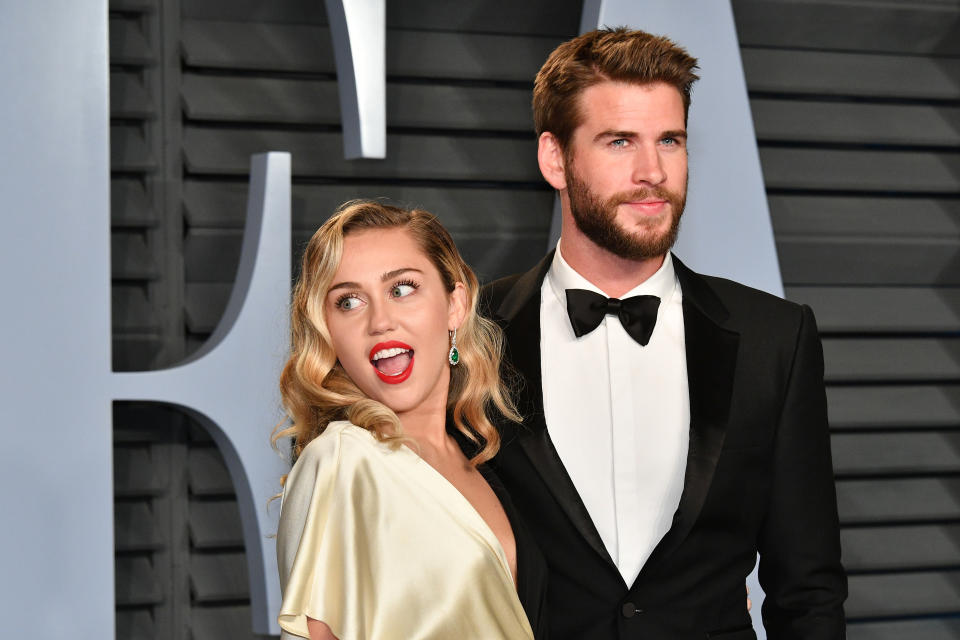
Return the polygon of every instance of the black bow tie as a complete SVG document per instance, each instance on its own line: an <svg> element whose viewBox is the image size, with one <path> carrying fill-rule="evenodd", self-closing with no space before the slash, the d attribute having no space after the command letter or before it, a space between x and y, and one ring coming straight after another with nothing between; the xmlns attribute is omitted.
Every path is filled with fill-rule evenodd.
<svg viewBox="0 0 960 640"><path fill-rule="evenodd" d="M566 289L568 315L575 334L578 338L591 332L600 324L605 316L609 314L617 316L625 330L635 341L644 346L648 344L655 326L660 299L656 296L648 295L633 296L625 299L607 298L600 294L591 291L579 289Z"/></svg>

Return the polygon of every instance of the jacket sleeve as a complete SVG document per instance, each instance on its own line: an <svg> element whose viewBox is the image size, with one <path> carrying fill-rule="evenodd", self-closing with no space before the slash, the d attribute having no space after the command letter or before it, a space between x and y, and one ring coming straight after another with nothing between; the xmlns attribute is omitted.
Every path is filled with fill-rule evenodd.
<svg viewBox="0 0 960 640"><path fill-rule="evenodd" d="M843 603L847 595L847 579L841 563L839 527L823 375L824 369L822 348L813 314L809 307L803 306L792 363L773 447L771 499L758 543L760 556L759 577L766 596L762 608L764 625L771 640L816 639L840 639L845 637Z"/></svg>

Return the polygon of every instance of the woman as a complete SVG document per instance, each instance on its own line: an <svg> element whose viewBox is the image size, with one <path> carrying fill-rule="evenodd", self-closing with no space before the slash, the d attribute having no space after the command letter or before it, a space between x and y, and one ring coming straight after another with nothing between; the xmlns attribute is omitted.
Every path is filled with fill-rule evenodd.
<svg viewBox="0 0 960 640"><path fill-rule="evenodd" d="M500 438L486 415L487 407L517 418L499 380L500 336L497 327L477 314L478 281L460 256L448 233L431 214L418 210L408 211L374 202L347 202L317 231L306 248L292 306L292 352L281 378L281 393L293 425L275 435L275 440L292 435L295 464L285 481L277 543L283 598L279 621L286 634L313 639L527 639L539 636L546 566L495 478L482 465L496 453Z"/></svg>

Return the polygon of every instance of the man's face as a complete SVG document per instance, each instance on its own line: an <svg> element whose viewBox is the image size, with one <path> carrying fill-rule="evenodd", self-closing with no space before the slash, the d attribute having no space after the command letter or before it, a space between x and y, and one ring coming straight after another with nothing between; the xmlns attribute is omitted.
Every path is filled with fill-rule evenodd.
<svg viewBox="0 0 960 640"><path fill-rule="evenodd" d="M583 121L575 130L565 152L564 172L571 213L579 231L598 246L622 258L637 260L664 255L674 244L685 203L687 183L687 151L684 107L680 94L674 87L664 83L643 85L606 81L590 87L581 94L579 105Z"/></svg>

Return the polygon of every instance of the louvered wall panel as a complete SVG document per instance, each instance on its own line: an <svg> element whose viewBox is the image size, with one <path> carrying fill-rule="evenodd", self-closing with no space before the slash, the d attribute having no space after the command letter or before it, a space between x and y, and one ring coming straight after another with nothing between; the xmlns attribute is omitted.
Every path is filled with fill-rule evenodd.
<svg viewBox="0 0 960 640"><path fill-rule="evenodd" d="M176 358L186 332L193 347L202 342L218 320L233 276L244 214L248 152L286 147L294 152L294 250L339 202L352 197L381 196L435 210L453 231L469 260L488 278L520 269L544 248L552 201L533 164L526 103L532 76L550 48L576 31L580 2L543 3L406 1L388 3L388 120L391 161L332 162L341 155L332 55L321 2L114 0L111 25L111 106L114 128L115 351L121 368L153 367ZM851 637L958 638L955 620L956 559L949 559L960 518L954 436L960 423L956 358L958 199L957 103L960 93L956 57L956 4L949 2L734 1L788 296L814 305L827 339L830 407L838 465L843 541L852 568ZM118 482L118 582L130 591L119 595L118 629L123 637L199 637L250 637L235 501L220 458L210 440L175 416L161 417L150 407L119 408L117 444ZM884 303L885 294L911 301L921 312L903 315ZM887 456L886 447L901 447L910 454L905 461ZM175 280L181 295L162 287ZM887 339L897 355L882 353Z"/></svg>
<svg viewBox="0 0 960 640"><path fill-rule="evenodd" d="M158 110L151 92L152 70L156 65L155 47L151 47L146 24L151 18L151 7L132 8L111 2L110 23L111 189L111 260L112 282L113 364L115 369L145 368L157 352L161 325L148 292L149 282L159 278L158 264L147 245L147 234L156 227L158 216L147 187L156 175L157 167L150 140ZM118 634L130 638L154 638L158 632L154 612L166 599L168 585L163 573L153 568L168 546L165 517L155 512L155 502L169 490L169 478L155 462L156 435L142 429L141 415L127 405L117 405L114 414L114 479L115 579Z"/></svg>
<svg viewBox="0 0 960 640"><path fill-rule="evenodd" d="M180 118L179 108L170 109L166 86L177 81L178 64L170 65L168 37L177 38L177 30L164 23L169 12L177 13L177 2L169 0L111 0L110 5L111 227L113 364L114 370L144 370L164 366L183 356L182 313L176 292L181 291L179 243L182 214L177 207L169 209L168 189L176 189L179 171L171 170L170 145L178 146L176 129ZM176 622L189 598L189 591L179 583L176 567L185 564L186 495L182 459L186 457L184 417L170 410L144 403L116 403L114 409L114 458L117 637L137 639L184 637L185 626ZM179 148L173 158L174 168L179 159Z"/></svg>
<svg viewBox="0 0 960 640"><path fill-rule="evenodd" d="M528 6L508 9L522 23L529 24L533 32L518 36L516 21L501 20L511 28L487 30L483 17L474 25L458 11L446 21L434 15L437 3L399 4L388 7L388 155L384 161L343 161L330 34L319 17L313 25L296 21L303 13L289 5L271 12L276 22L259 23L236 19L243 15L225 6L219 15L209 6L187 10L183 30L186 185L185 208L190 227L186 248L188 328L199 333L209 331L227 297L216 285L232 282L240 247L245 178L251 153L281 148L294 153L294 254L338 203L356 197L383 197L435 211L452 231L467 258L484 278L491 278L527 267L533 255L527 248L545 241L553 200L537 171L529 110L530 81L546 53L562 39L555 23L539 24ZM431 30L414 29L421 12ZM490 7L478 7L477 15L487 15ZM570 2L570 17L580 10ZM568 29L576 19L566 18Z"/></svg>
<svg viewBox="0 0 960 640"><path fill-rule="evenodd" d="M114 307L113 312L113 365L116 370L147 369L160 350L162 322L158 320L157 307L148 292L150 282L160 278L158 257L148 239L158 220L153 184L158 174L157 116L160 111L156 98L157 42L151 42L150 23L156 20L156 7L145 3L136 9L121 3L112 3L109 23L110 43L111 165L112 173L111 196L111 253Z"/></svg>
<svg viewBox="0 0 960 640"><path fill-rule="evenodd" d="M850 575L849 638L901 638L940 640L960 637L960 462L960 171L960 41L960 3L931 1L874 3L855 0L733 0L735 14L787 297L814 307L823 339L844 560Z"/></svg>

